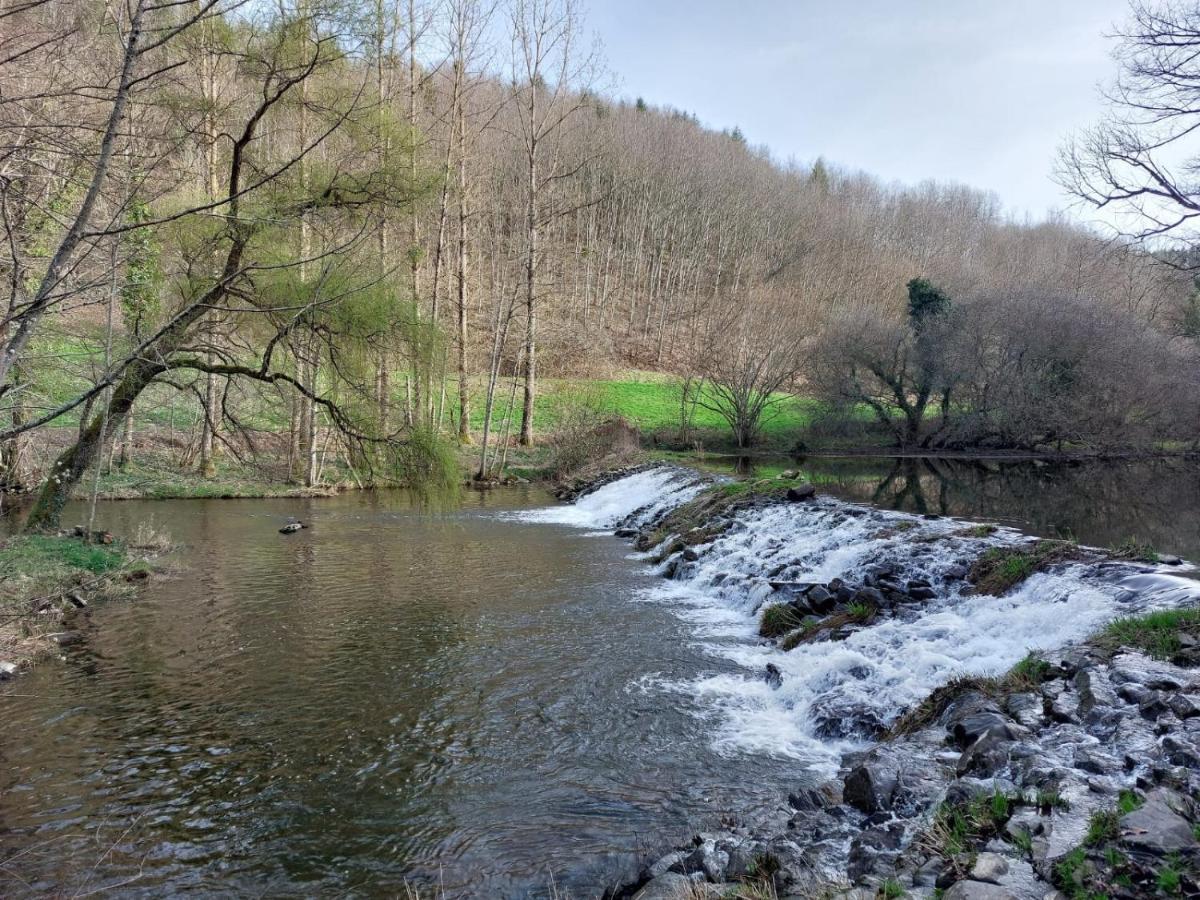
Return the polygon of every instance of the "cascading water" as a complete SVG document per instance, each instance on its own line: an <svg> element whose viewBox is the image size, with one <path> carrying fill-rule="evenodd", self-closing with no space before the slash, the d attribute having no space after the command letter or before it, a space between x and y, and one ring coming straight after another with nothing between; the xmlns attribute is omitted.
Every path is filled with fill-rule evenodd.
<svg viewBox="0 0 1200 900"><path fill-rule="evenodd" d="M988 548L1022 543L1030 539L1012 529L981 530L964 521L884 512L826 498L806 503L782 503L740 511L721 537L659 562L666 579L638 600L673 604L681 617L695 625L696 638L710 654L737 663L745 674L715 674L685 682L647 678L655 687L697 699L701 714L714 717L714 745L722 752L746 751L794 758L831 775L843 754L955 676L1002 673L1031 651L1059 648L1085 638L1114 617L1172 605L1197 596L1197 582L1148 572L1149 567L1110 563L1062 565L1030 577L1002 598L966 592L965 568ZM806 643L786 653L757 637L758 614L765 603L788 599L775 590L783 584L840 580L859 585L866 573L883 568L899 581L928 585L932 596L924 603L909 604L841 639ZM666 468L645 471L607 484L572 505L525 515L525 519L595 529L647 525L698 494L706 482L686 470ZM769 662L783 678L772 683L762 676Z"/></svg>

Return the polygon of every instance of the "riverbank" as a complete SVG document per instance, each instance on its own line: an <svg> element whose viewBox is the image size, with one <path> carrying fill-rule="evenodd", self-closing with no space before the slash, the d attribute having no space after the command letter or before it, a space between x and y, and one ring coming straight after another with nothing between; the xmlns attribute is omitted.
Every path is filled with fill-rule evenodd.
<svg viewBox="0 0 1200 900"><path fill-rule="evenodd" d="M58 648L79 641L81 631L90 627L89 616L93 604L106 600L130 598L153 575L152 559L167 546L164 538L147 530L127 542L102 532L89 542L77 535L18 535L0 542L0 680L18 674Z"/></svg>
<svg viewBox="0 0 1200 900"><path fill-rule="evenodd" d="M679 503L649 503L614 528L648 553L661 574L687 592L690 609L705 595L756 617L767 662L759 678L779 699L778 716L806 715L805 730L826 747L844 746L819 787L792 793L773 812L726 810L724 825L648 862L640 877L609 896L656 900L683 897L933 897L1002 900L1190 895L1200 889L1200 811L1192 800L1200 788L1200 585L1182 562L1131 542L1111 552L1060 541L1032 541L1008 529L939 517L890 515L822 498L788 472L788 477L711 486ZM876 669L897 664L906 678L965 643L987 658L1000 658L1027 641L1035 645L1007 673L988 676L971 663L936 689L900 706L879 701ZM861 546L861 561L830 579L828 561ZM756 729L765 728L762 691L748 688ZM1045 635L1054 628L1080 637L1048 648ZM956 620L974 624L948 643L940 636ZM595 498L595 507L612 509L612 498Z"/></svg>

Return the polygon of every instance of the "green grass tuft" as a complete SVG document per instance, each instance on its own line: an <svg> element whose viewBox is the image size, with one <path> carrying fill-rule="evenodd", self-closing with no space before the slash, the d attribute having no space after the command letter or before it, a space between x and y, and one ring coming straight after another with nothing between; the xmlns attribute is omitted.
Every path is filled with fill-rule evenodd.
<svg viewBox="0 0 1200 900"><path fill-rule="evenodd" d="M786 604L773 604L765 608L760 619L759 633L762 637L771 638L779 637L799 627L801 622L794 609Z"/></svg>
<svg viewBox="0 0 1200 900"><path fill-rule="evenodd" d="M1200 630L1200 608L1184 608L1154 612L1141 616L1118 619L1108 625L1095 640L1098 645L1112 651L1124 646L1139 649L1158 659L1169 660L1183 648L1178 635L1184 631Z"/></svg>

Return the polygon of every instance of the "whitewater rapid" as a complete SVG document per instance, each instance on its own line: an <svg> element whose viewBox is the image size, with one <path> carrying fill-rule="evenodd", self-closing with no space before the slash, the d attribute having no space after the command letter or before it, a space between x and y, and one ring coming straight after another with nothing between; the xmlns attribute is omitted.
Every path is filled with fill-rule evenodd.
<svg viewBox="0 0 1200 900"><path fill-rule="evenodd" d="M1015 530L999 528L985 535L970 522L881 511L824 497L814 501L753 508L736 514L733 526L712 542L691 549L700 557L687 562L678 554L658 564L670 577L633 600L670 604L708 654L736 664L738 672L720 671L682 682L649 674L642 684L689 700L698 714L712 721L714 747L721 753L761 753L796 759L825 774L833 775L843 752L868 742L840 721L886 724L955 676L1003 673L1030 652L1063 648L1088 636L1114 618L1196 597L1195 581L1143 573L1146 567L1076 564L1032 576L1004 597L965 593L962 567L991 547L1021 543L1030 539ZM887 565L898 581L927 580L937 596L854 632L844 640L803 644L787 653L757 637L758 617L764 603L787 599L774 592L771 582L861 583L866 571ZM523 520L589 529L642 528L698 494L709 481L691 470L666 467L636 473L603 486L568 505L519 514ZM781 672L783 682L773 684L763 677L769 662Z"/></svg>

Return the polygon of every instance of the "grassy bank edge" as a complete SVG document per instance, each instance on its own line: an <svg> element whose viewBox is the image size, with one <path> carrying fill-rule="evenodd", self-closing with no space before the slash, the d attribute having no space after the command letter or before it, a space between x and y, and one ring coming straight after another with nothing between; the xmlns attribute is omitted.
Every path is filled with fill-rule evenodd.
<svg viewBox="0 0 1200 900"><path fill-rule="evenodd" d="M151 536L151 544L137 542L135 546L122 541L91 543L73 535L26 534L9 537L0 544L0 680L24 670L74 640L80 627L86 623L90 607L98 601L129 598L152 575L151 560L162 547L161 537Z"/></svg>

